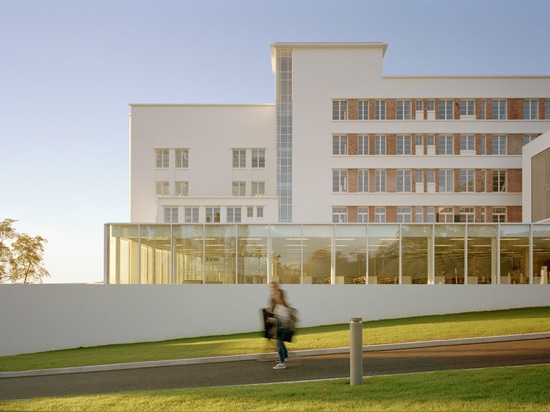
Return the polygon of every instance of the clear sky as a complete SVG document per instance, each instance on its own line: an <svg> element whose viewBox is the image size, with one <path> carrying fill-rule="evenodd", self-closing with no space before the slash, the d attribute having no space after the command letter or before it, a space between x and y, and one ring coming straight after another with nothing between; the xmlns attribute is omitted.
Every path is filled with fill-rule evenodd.
<svg viewBox="0 0 550 412"><path fill-rule="evenodd" d="M385 75L452 75L456 74L509 75L550 75L550 0L0 0L0 218L18 219L18 231L47 238L45 264L51 275L46 283L98 282L103 280L103 224L129 221L129 103L274 103L275 84L271 69L270 44L277 42L384 42L389 44L384 60Z"/></svg>

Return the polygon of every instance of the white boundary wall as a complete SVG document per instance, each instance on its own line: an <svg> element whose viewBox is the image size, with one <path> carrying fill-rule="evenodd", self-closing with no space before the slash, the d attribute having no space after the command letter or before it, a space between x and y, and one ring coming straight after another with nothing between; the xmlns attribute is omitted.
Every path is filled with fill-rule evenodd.
<svg viewBox="0 0 550 412"><path fill-rule="evenodd" d="M0 356L46 351L60 349L123 343L128 343L245 332L262 331L260 309L268 304L269 292L268 285L103 285L58 284L54 285L0 285ZM546 285L283 285L291 305L299 310L299 327L348 323L351 317L362 317L364 321L415 316L468 312L550 305L550 288Z"/></svg>

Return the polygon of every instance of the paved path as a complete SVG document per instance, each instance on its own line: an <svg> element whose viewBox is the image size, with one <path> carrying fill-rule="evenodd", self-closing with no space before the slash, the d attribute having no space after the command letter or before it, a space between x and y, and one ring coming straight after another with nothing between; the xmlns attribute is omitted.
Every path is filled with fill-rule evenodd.
<svg viewBox="0 0 550 412"><path fill-rule="evenodd" d="M285 370L273 370L276 355L260 355L234 359L211 359L201 363L177 364L173 366L139 367L132 369L101 370L86 372L59 373L50 375L11 376L4 374L0 381L0 400L69 395L98 394L126 391L215 386L260 384L341 378L349 378L350 368L348 353L338 353L334 351L323 354L304 356L304 353L292 354ZM550 337L536 339L520 340L425 347L413 347L406 349L367 351L363 353L363 373L365 377L372 376L460 369L541 364L550 364Z"/></svg>

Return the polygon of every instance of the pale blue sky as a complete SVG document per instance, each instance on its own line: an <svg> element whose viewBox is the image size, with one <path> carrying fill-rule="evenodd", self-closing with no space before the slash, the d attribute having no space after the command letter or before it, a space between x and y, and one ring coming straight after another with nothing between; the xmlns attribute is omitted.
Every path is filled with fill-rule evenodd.
<svg viewBox="0 0 550 412"><path fill-rule="evenodd" d="M275 81L271 72L270 44L276 42L359 42L382 41L389 44L384 61L385 75L425 74L430 75L475 74L550 74L550 0L246 0L0 0L0 219L17 218L19 231L47 238L45 265L52 275L47 283L94 282L103 280L103 223L129 221L128 103L273 103Z"/></svg>

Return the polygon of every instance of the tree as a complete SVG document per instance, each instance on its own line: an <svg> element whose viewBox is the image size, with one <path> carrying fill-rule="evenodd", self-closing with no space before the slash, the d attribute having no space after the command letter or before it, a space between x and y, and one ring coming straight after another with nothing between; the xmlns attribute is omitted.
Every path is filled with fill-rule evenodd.
<svg viewBox="0 0 550 412"><path fill-rule="evenodd" d="M26 283L41 282L43 277L49 277L50 275L43 265L44 245L48 240L40 236L31 237L27 234L20 234L15 231L12 224L17 221L9 218L0 223L0 283L5 283L8 281L12 283Z"/></svg>

